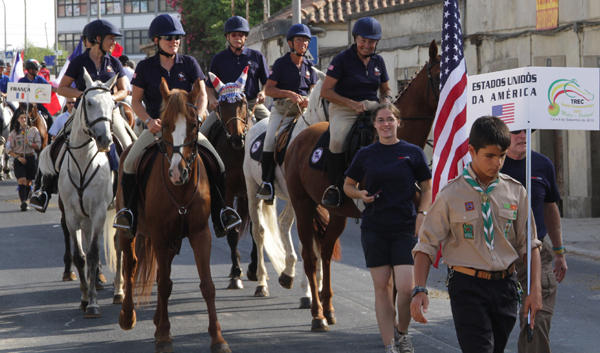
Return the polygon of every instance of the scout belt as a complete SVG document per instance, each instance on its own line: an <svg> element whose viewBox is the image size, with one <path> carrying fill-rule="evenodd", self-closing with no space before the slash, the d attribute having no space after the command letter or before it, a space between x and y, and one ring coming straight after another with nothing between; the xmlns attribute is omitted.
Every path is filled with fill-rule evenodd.
<svg viewBox="0 0 600 353"><path fill-rule="evenodd" d="M465 274L471 276L484 279L489 280L495 281L504 279L510 276L515 270L515 265L514 263L509 266L508 270L500 271L487 271L470 268L459 266L450 266L450 269L453 271Z"/></svg>

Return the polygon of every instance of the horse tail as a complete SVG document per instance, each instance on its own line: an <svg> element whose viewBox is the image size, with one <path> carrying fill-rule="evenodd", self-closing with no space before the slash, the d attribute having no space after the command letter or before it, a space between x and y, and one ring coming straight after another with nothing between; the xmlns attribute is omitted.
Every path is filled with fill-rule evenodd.
<svg viewBox="0 0 600 353"><path fill-rule="evenodd" d="M115 245L116 230L112 226L113 221L116 215L116 210L113 208L107 211L106 219L104 226L104 244L105 260L108 267L112 272L115 272L117 267L117 259Z"/></svg>
<svg viewBox="0 0 600 353"><path fill-rule="evenodd" d="M38 165L39 171L41 171L43 175L55 175L56 173L55 167L51 157L50 147L45 147L40 154L39 159Z"/></svg>
<svg viewBox="0 0 600 353"><path fill-rule="evenodd" d="M238 231L239 233L239 238L243 237L249 232L251 223L251 219L249 211L248 204L247 196L243 196L245 197L238 198L236 204L236 209L242 221Z"/></svg>
<svg viewBox="0 0 600 353"><path fill-rule="evenodd" d="M320 249L321 245L329 224L329 212L322 206L318 205L314 212L313 219L314 234L315 242ZM334 248L332 255L332 259L335 261L341 261L341 244L338 237L335 243Z"/></svg>
<svg viewBox="0 0 600 353"><path fill-rule="evenodd" d="M259 225L263 228L264 232L263 244L264 249L267 254L277 273L281 274L284 270L286 266L286 253L281 236L277 214L276 199L272 205L268 205L263 202L259 204L259 209L258 213L259 217ZM286 203L286 209L290 204L291 203Z"/></svg>
<svg viewBox="0 0 600 353"><path fill-rule="evenodd" d="M146 236L138 235L135 240L135 252L137 256L137 268L134 281L135 285L134 291L134 295L137 299L137 306L149 304L151 292L157 275L157 267L152 245L151 238Z"/></svg>

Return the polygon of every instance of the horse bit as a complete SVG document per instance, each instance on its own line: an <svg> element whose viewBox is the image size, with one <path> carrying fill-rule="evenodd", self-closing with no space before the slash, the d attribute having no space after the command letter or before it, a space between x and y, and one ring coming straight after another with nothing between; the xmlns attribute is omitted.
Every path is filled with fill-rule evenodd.
<svg viewBox="0 0 600 353"><path fill-rule="evenodd" d="M224 123L221 118L222 114L221 113L221 108L220 104L215 112L225 131L227 140L232 144L232 136L227 128L228 125L231 121L238 120L244 123L244 129L240 136L242 140L244 140L249 128L249 117L253 116L256 103L251 113L249 109L247 101L244 96L242 100L242 104L246 107L246 118L244 119L240 118L236 116L231 118L226 122Z"/></svg>

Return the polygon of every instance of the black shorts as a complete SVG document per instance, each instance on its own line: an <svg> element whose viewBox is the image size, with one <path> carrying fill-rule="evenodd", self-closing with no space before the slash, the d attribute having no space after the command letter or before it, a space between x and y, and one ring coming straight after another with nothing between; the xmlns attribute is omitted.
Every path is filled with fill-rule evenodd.
<svg viewBox="0 0 600 353"><path fill-rule="evenodd" d="M28 180L34 180L36 175L37 169L37 161L35 155L31 155L26 157L26 165L22 164L18 159L14 159L14 174L17 179L24 178Z"/></svg>
<svg viewBox="0 0 600 353"><path fill-rule="evenodd" d="M415 231L393 232L361 229L361 239L367 267L370 268L372 267L406 265L414 265L414 260L412 256L412 250L416 244L418 239L415 235Z"/></svg>

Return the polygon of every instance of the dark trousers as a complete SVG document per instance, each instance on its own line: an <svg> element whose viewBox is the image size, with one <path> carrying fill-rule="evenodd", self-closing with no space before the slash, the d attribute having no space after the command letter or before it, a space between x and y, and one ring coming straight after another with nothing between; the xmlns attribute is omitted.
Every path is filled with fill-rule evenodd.
<svg viewBox="0 0 600 353"><path fill-rule="evenodd" d="M469 353L500 353L504 351L506 345L517 318L518 296L516 273L503 280L493 281L473 277L460 273L454 272L448 286L451 308L458 339L462 352Z"/></svg>

